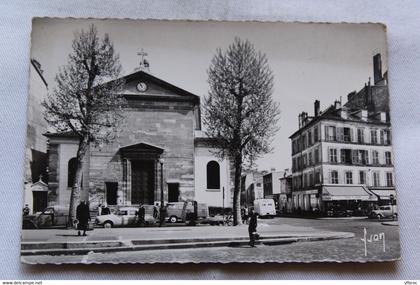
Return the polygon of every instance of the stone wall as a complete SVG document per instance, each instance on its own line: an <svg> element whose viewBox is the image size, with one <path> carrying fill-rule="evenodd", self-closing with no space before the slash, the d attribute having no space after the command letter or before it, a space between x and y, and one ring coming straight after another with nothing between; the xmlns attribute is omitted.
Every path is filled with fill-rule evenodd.
<svg viewBox="0 0 420 285"><path fill-rule="evenodd" d="M97 200L105 200L105 182L118 182L118 189L120 193L123 189L123 166L120 148L141 143L152 145L164 149L162 156L164 160L164 183L165 201L167 197L167 181L179 183L180 199L194 199L194 119L194 104L191 102L143 100L138 97L128 98L128 106L125 110L125 121L119 129L118 137L113 143L101 148L92 149L90 160L90 171L89 176L90 180L89 191L92 200L96 194ZM160 167L158 164L155 174L155 201L160 200ZM126 192L120 203L125 204L130 202ZM128 192L130 192L130 185L127 185ZM127 182L130 182L129 176Z"/></svg>

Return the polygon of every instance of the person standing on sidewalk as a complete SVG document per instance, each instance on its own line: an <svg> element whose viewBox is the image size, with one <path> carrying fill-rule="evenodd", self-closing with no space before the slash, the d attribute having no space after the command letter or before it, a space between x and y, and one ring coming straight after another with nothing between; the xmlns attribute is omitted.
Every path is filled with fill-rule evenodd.
<svg viewBox="0 0 420 285"><path fill-rule="evenodd" d="M28 204L25 204L25 207L23 209L23 216L28 216L30 213L30 209Z"/></svg>
<svg viewBox="0 0 420 285"><path fill-rule="evenodd" d="M77 224L78 232L78 236L82 235L81 234L81 231L83 231L83 236L86 236L86 232L90 218L90 213L88 205L86 204L84 200L82 200L78 206L76 210L76 217L78 221L78 226Z"/></svg>
<svg viewBox="0 0 420 285"><path fill-rule="evenodd" d="M255 210L251 209L249 215L250 216L248 228L249 236L250 240L249 244L251 247L255 247L255 239L257 232L257 218L258 214L253 211Z"/></svg>
<svg viewBox="0 0 420 285"><path fill-rule="evenodd" d="M145 224L145 207L142 205L141 204L137 213L138 215L138 226L144 226Z"/></svg>

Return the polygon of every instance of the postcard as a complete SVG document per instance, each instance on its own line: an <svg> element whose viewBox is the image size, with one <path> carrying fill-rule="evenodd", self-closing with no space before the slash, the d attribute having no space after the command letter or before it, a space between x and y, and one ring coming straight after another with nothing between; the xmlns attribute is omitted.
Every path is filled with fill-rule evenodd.
<svg viewBox="0 0 420 285"><path fill-rule="evenodd" d="M32 26L27 116L27 142L25 150L24 199L22 210L21 261L28 264L111 263L349 262L372 262L400 260L398 216L388 78L386 28L384 24L364 23L313 23L103 19L35 18Z"/></svg>

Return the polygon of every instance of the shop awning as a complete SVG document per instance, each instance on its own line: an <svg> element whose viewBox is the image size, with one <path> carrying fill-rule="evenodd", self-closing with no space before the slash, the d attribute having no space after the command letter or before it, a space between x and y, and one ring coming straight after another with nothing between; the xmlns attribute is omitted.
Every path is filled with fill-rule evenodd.
<svg viewBox="0 0 420 285"><path fill-rule="evenodd" d="M373 201L377 201L379 199L375 195L363 186L357 186L345 185L341 186L323 186L323 193L322 197L323 201L351 200Z"/></svg>
<svg viewBox="0 0 420 285"><path fill-rule="evenodd" d="M393 196L395 200L397 196L396 194L396 191L393 189L370 189L370 191L374 193L376 195L382 200L390 200L390 195L394 195Z"/></svg>

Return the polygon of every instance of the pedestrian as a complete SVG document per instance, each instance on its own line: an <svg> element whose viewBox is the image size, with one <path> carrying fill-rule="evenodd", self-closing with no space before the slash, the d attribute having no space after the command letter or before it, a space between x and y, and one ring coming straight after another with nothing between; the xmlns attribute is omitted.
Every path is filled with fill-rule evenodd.
<svg viewBox="0 0 420 285"><path fill-rule="evenodd" d="M78 221L77 230L78 228L78 236L80 236L81 235L81 231L83 231L83 236L86 236L86 232L90 218L90 214L89 207L83 199L78 206L76 210L76 217Z"/></svg>
<svg viewBox="0 0 420 285"><path fill-rule="evenodd" d="M99 204L98 207L97 212L98 210L98 214L96 215L101 216L102 212L102 204Z"/></svg>
<svg viewBox="0 0 420 285"><path fill-rule="evenodd" d="M248 219L249 215L248 208L246 207L244 207L242 213L242 223L244 224L248 224Z"/></svg>
<svg viewBox="0 0 420 285"><path fill-rule="evenodd" d="M250 240L249 244L251 247L255 247L255 240L257 233L257 218L258 214L253 211L255 210L251 209L250 212L249 216L250 216L248 228L249 236Z"/></svg>
<svg viewBox="0 0 420 285"><path fill-rule="evenodd" d="M105 202L102 206L101 211L101 215L107 215L111 214L110 210Z"/></svg>
<svg viewBox="0 0 420 285"><path fill-rule="evenodd" d="M28 216L30 213L30 209L28 204L25 204L25 207L23 209L23 216Z"/></svg>
<svg viewBox="0 0 420 285"><path fill-rule="evenodd" d="M141 205L139 208L138 213L138 226L144 226L145 222L145 207Z"/></svg>

